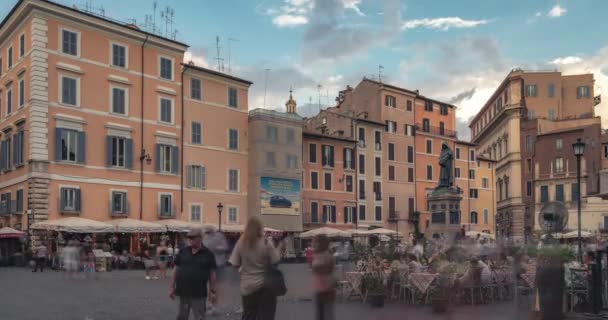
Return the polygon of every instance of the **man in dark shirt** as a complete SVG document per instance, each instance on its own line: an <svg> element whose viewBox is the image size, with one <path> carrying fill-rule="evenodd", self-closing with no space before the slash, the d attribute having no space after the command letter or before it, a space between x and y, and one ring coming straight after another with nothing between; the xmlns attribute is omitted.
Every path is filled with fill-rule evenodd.
<svg viewBox="0 0 608 320"><path fill-rule="evenodd" d="M193 228L187 235L190 245L179 251L175 261L176 266L170 291L170 296L173 300L176 295L180 297L178 320L188 320L191 308L196 320L204 319L206 310L206 301L209 291L209 298L213 303L216 298L216 275L215 271L217 267L214 255L211 251L202 246L202 229ZM207 290L207 284L209 281L209 290Z"/></svg>

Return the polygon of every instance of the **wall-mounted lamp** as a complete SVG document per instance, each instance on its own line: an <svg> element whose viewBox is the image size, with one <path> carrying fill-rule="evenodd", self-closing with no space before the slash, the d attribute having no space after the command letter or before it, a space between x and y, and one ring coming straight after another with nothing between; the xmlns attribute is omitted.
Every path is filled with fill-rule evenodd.
<svg viewBox="0 0 608 320"><path fill-rule="evenodd" d="M140 161L141 161L145 160L147 164L151 164L152 160L151 156L150 156L148 152L147 154L145 149L142 149L142 151L140 157Z"/></svg>

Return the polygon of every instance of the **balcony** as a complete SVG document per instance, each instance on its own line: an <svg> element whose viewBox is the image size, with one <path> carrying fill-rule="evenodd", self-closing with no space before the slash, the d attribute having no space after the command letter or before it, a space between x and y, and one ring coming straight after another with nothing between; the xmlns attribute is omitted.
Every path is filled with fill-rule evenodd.
<svg viewBox="0 0 608 320"><path fill-rule="evenodd" d="M174 205L169 208L164 208L161 206L158 207L157 212L159 218L161 219L165 219L174 218L176 215L176 208Z"/></svg>
<svg viewBox="0 0 608 320"><path fill-rule="evenodd" d="M17 213L17 201L15 200L11 200L9 201L4 201L0 203L0 216L5 215L13 214Z"/></svg>
<svg viewBox="0 0 608 320"><path fill-rule="evenodd" d="M422 124L418 123L417 123L415 127L416 127L416 131L423 132L435 135L445 136L446 137L457 138L457 132L452 130L443 129L439 127L431 126L423 126Z"/></svg>
<svg viewBox="0 0 608 320"><path fill-rule="evenodd" d="M111 201L109 204L109 214L113 217L126 217L129 215L130 209L130 204L128 203L126 203L124 207L120 209L116 208L113 207L113 203Z"/></svg>

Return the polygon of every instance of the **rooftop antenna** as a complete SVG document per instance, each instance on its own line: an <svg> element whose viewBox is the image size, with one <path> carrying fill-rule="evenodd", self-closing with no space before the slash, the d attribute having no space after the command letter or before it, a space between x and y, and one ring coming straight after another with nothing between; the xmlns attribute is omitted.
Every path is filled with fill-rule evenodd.
<svg viewBox="0 0 608 320"><path fill-rule="evenodd" d="M161 11L161 20L163 20L165 25L164 34L165 37L170 37L173 33L174 12L173 8L167 5L163 11Z"/></svg>
<svg viewBox="0 0 608 320"><path fill-rule="evenodd" d="M378 65L378 82L382 83L382 72L384 68L382 65Z"/></svg>
<svg viewBox="0 0 608 320"><path fill-rule="evenodd" d="M233 42L237 42L240 40L233 38L228 38L228 73L231 74L232 74L231 67L231 43Z"/></svg>
<svg viewBox="0 0 608 320"><path fill-rule="evenodd" d="M223 71L222 64L223 59L221 58L220 53L221 46L220 45L220 40L219 36L216 36L216 53L217 67L219 72Z"/></svg>
<svg viewBox="0 0 608 320"><path fill-rule="evenodd" d="M267 90L268 78L268 74L271 69L267 68L265 70L265 78L264 95L264 101L263 108L266 109L266 98Z"/></svg>
<svg viewBox="0 0 608 320"><path fill-rule="evenodd" d="M320 84L317 85L318 93L318 109L320 113L321 110L321 91L322 85Z"/></svg>
<svg viewBox="0 0 608 320"><path fill-rule="evenodd" d="M157 6L157 2L155 0L153 3L153 15L151 21L151 25L152 33L156 33L158 32L155 21L156 17Z"/></svg>

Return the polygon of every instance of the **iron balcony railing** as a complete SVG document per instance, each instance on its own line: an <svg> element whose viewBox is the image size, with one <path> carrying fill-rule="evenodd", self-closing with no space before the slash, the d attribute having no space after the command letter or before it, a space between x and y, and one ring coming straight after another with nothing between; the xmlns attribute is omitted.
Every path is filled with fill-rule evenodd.
<svg viewBox="0 0 608 320"><path fill-rule="evenodd" d="M431 134L449 137L456 138L457 138L457 132L453 130L448 130L440 127L432 126L425 126L421 123L417 123L415 127L416 127L416 131L429 133Z"/></svg>

